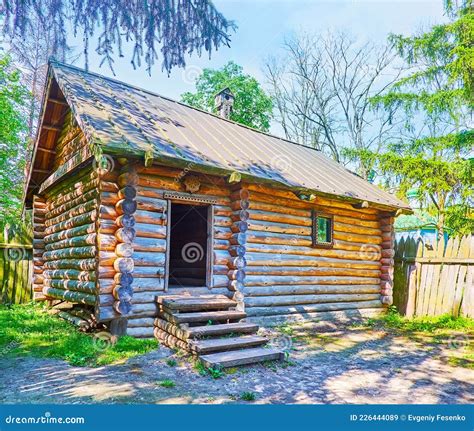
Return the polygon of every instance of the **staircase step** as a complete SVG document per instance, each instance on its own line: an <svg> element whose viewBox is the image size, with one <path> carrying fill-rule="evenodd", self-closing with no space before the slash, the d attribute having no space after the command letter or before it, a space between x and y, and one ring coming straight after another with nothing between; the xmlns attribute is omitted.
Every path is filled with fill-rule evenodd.
<svg viewBox="0 0 474 431"><path fill-rule="evenodd" d="M206 337L219 336L236 333L255 333L259 329L258 325L250 323L238 322L240 323L229 323L213 325L190 327L183 330L187 338L197 338Z"/></svg>
<svg viewBox="0 0 474 431"><path fill-rule="evenodd" d="M204 354L216 352L221 352L231 350L260 346L267 343L267 339L263 337L250 335L251 336L246 336L226 338L199 340L189 340L188 344L191 350L199 354Z"/></svg>
<svg viewBox="0 0 474 431"><path fill-rule="evenodd" d="M282 360L284 357L284 353L276 349L257 347L259 348L255 348L232 351L216 353L200 356L200 359L206 367L231 367L266 361L277 360Z"/></svg>
<svg viewBox="0 0 474 431"><path fill-rule="evenodd" d="M163 296L157 298L157 302L162 305L162 306L174 311L193 311L216 310L226 310L237 305L237 303L222 295L218 295L186 296Z"/></svg>
<svg viewBox="0 0 474 431"><path fill-rule="evenodd" d="M167 316L169 320L179 324L180 323L194 323L203 322L205 323L209 321L216 322L221 322L231 320L239 320L244 318L248 315L244 312L233 310L225 310L223 311L193 312L185 313L176 313Z"/></svg>

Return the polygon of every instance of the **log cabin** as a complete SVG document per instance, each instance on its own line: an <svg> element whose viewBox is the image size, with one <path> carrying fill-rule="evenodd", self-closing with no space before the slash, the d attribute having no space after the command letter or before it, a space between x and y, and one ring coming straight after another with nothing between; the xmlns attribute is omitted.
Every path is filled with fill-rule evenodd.
<svg viewBox="0 0 474 431"><path fill-rule="evenodd" d="M34 231L34 292L37 300L57 300L72 304L69 320L78 323L87 315L108 326L112 333L156 338L166 345L201 354L206 364L232 365L276 358L278 352L261 348L265 340L254 334L259 326L303 320L343 319L380 314L392 301L394 241L394 216L410 209L405 203L354 174L319 151L228 121L234 95L227 88L216 96L217 116L128 84L61 63L50 62L41 116L25 192L25 206L33 209ZM239 349L251 353L236 358L225 353Z"/></svg>

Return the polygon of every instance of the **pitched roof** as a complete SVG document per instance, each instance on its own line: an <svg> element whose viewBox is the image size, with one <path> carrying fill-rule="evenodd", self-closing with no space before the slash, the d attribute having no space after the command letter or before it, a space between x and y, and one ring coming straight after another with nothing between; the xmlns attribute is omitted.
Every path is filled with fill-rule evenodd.
<svg viewBox="0 0 474 431"><path fill-rule="evenodd" d="M104 146L104 151L141 156L152 151L154 159L166 161L172 160L193 166L216 168L224 172L239 172L245 176L276 182L295 189L310 190L324 194L363 200L389 207L409 208L407 204L354 174L319 151L238 124L140 88L68 65L53 62L51 71L59 87L85 133Z"/></svg>

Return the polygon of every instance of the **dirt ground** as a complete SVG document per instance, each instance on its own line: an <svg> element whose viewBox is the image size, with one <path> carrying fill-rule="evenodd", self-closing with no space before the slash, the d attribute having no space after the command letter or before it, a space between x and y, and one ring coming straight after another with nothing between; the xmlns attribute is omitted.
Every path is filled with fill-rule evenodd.
<svg viewBox="0 0 474 431"><path fill-rule="evenodd" d="M0 358L0 403L229 403L238 402L273 403L474 403L474 369L458 366L469 341L466 335L450 335L443 338L417 334L405 335L391 331L352 327L342 329L330 324L319 326L308 324L297 327L290 336L272 332L273 344L288 350L289 360L281 363L263 364L228 370L216 379L208 375L200 375L189 359L162 347L146 355L134 358L123 364L96 368L73 367L62 361L26 357Z"/></svg>

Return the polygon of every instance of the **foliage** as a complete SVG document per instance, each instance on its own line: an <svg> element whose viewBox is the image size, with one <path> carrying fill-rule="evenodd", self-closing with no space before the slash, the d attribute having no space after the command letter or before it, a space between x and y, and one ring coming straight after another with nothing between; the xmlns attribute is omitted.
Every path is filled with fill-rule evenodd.
<svg viewBox="0 0 474 431"><path fill-rule="evenodd" d="M107 62L112 69L115 56L123 57L123 44L132 41L134 45L131 62L134 67L140 66L143 58L149 72L158 57L158 44L161 44L162 68L168 72L175 66L185 66L184 55L196 52L200 55L203 49L210 54L213 48L218 49L222 44L229 45L229 32L236 26L218 12L210 0L202 0L171 2L167 0L126 0L86 0L82 1L66 0L14 0L5 2L1 12L4 18L3 32L11 37L23 34L27 31L33 9L43 21L48 23L55 37L53 41L53 54L56 55L67 43L67 29L71 25L75 36L79 34L83 36L86 67L90 42L92 38L97 40L96 52L102 57L102 63Z"/></svg>
<svg viewBox="0 0 474 431"><path fill-rule="evenodd" d="M25 164L27 119L25 108L30 96L20 81L21 76L19 70L13 67L11 59L8 55L2 55L0 50L0 150L0 190L0 225L19 220L24 178L23 177L23 169Z"/></svg>
<svg viewBox="0 0 474 431"><path fill-rule="evenodd" d="M8 39L8 50L12 57L13 61L22 71L21 81L29 90L32 96L29 100L28 113L28 133L31 139L30 146L32 146L35 133L36 125L40 110L46 78L48 63L49 58L54 55L58 60L63 61L74 62L73 49L67 45L55 46L55 35L54 30L49 23L34 7L29 12L29 18L24 31L20 33L17 33Z"/></svg>
<svg viewBox="0 0 474 431"><path fill-rule="evenodd" d="M346 33L323 34L302 34L284 43L285 55L280 58L271 58L266 62L265 70L278 115L278 119L287 138L322 151L338 161L352 162L359 175L366 179L370 177L373 161L357 157L352 159L347 151L354 150L361 152L369 150L378 151L389 137L395 125L390 111L373 111L370 99L381 94L398 76L393 64L395 55L389 46L378 46L370 42L362 44Z"/></svg>
<svg viewBox="0 0 474 431"><path fill-rule="evenodd" d="M177 361L173 359L167 359L166 362L167 365L171 367L173 367L177 366Z"/></svg>
<svg viewBox="0 0 474 431"><path fill-rule="evenodd" d="M240 399L246 401L255 401L256 399L256 394L253 392L244 392L240 395Z"/></svg>
<svg viewBox="0 0 474 431"><path fill-rule="evenodd" d="M370 319L369 323L373 326L378 323L382 323L388 327L397 329L402 331L413 332L427 332L432 333L438 331L451 330L465 332L469 332L474 330L474 319L463 317L454 317L448 314L434 317L418 317L410 318L402 316L399 314L395 307L391 307L385 315L379 319Z"/></svg>
<svg viewBox="0 0 474 431"><path fill-rule="evenodd" d="M264 91L256 79L249 75L243 74L243 68L231 61L218 70L210 69L204 69L202 73L198 78L196 82L196 93L187 92L181 95L182 101L192 106L215 113L214 100L216 94L227 87L231 90L235 97L233 109L229 119L237 122L262 131L269 131L270 123L272 112L272 101L270 97L266 95Z"/></svg>
<svg viewBox="0 0 474 431"><path fill-rule="evenodd" d="M418 189L417 207L436 217L439 236L446 230L453 234L465 234L473 232L474 222L472 210L474 167L469 157L474 144L474 133L470 127L471 117L470 83L459 70L459 64L466 66L466 58L459 60L459 53L468 54L461 46L465 41L465 31L472 36L472 11L457 10L454 22L436 26L415 36L391 35L390 41L409 67L408 71L385 93L371 99L376 108L393 113L394 117L400 117L399 139L393 139L384 152L355 153L354 157L366 158L373 161L384 178L385 186L395 191L403 199L409 189ZM471 67L473 55L471 47L470 55Z"/></svg>
<svg viewBox="0 0 474 431"><path fill-rule="evenodd" d="M168 388L172 388L176 386L174 382L171 380L167 379L159 382L158 383L161 387Z"/></svg>
<svg viewBox="0 0 474 431"><path fill-rule="evenodd" d="M48 313L38 305L27 304L7 307L0 305L0 355L29 355L37 357L62 359L76 366L98 366L122 362L129 358L149 352L157 347L155 340L142 340L127 336L121 337L116 344L104 347L102 343L95 343L93 335L78 332L74 326Z"/></svg>

